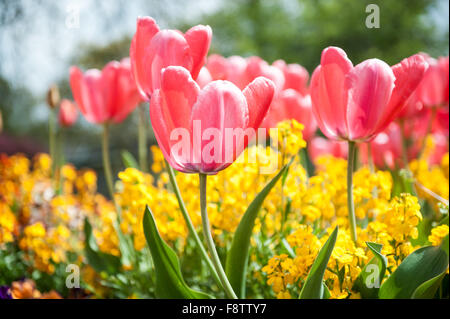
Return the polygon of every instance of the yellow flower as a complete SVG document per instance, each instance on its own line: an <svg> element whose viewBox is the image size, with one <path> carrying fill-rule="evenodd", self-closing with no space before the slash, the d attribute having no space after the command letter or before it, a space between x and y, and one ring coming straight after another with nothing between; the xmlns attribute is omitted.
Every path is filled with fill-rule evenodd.
<svg viewBox="0 0 450 319"><path fill-rule="evenodd" d="M428 238L428 240L433 246L437 246L441 245L442 241L442 239L446 237L449 233L449 226L444 224L436 227L431 230L431 234Z"/></svg>

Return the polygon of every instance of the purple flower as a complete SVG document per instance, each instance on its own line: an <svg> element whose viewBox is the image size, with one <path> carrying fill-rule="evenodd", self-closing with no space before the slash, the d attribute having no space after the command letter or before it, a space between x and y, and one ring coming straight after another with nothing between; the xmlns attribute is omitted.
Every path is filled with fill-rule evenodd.
<svg viewBox="0 0 450 319"><path fill-rule="evenodd" d="M12 299L12 297L10 291L10 287L8 286L0 286L0 299Z"/></svg>

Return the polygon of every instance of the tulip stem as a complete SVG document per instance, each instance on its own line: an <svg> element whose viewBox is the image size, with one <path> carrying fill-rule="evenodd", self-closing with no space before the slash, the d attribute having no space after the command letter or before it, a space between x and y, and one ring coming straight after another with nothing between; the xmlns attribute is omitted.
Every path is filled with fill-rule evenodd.
<svg viewBox="0 0 450 319"><path fill-rule="evenodd" d="M50 110L49 119L49 151L52 162L51 169L51 175L53 179L55 177L56 161L57 163L56 154L56 129L55 125L56 117L56 112L55 108L51 108Z"/></svg>
<svg viewBox="0 0 450 319"><path fill-rule="evenodd" d="M207 211L207 200L206 196L207 176L208 175L200 173L199 175L200 185L200 201L203 233L207 244L207 246L210 254L215 268L220 279L223 287L228 297L234 299L238 299L230 283L221 264L212 236Z"/></svg>
<svg viewBox="0 0 450 319"><path fill-rule="evenodd" d="M139 160L139 164L141 171L146 172L148 171L147 150L147 145L146 124L146 120L145 105L142 105L138 107L138 118L139 116L138 123L138 146Z"/></svg>
<svg viewBox="0 0 450 319"><path fill-rule="evenodd" d="M356 144L352 141L348 141L348 157L347 180L347 199L349 219L350 230L352 239L356 243L357 239L356 226L356 222L354 202L353 195L353 173L354 169L355 159Z"/></svg>
<svg viewBox="0 0 450 319"><path fill-rule="evenodd" d="M221 281L208 254L203 245L197 233L190 217L188 213L184 202L181 195L176 179L173 168L166 162L166 167L168 171L170 182L171 180L172 187L175 194L181 211L189 230L190 234L192 235L197 246L200 251L201 255L206 263L219 287L223 287Z"/></svg>
<svg viewBox="0 0 450 319"><path fill-rule="evenodd" d="M102 152L103 160L104 172L108 190L112 201L115 202L114 199L114 195L113 182L110 162L109 153L109 127L107 123L106 122L103 126L102 145Z"/></svg>

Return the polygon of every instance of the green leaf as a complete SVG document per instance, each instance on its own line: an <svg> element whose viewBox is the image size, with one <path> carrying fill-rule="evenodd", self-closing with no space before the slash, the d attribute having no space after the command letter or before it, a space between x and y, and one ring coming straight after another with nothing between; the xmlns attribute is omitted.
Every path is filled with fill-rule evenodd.
<svg viewBox="0 0 450 319"><path fill-rule="evenodd" d="M323 292L321 300L322 299L329 299L331 296L331 294L329 290L327 284L326 286L325 282L322 282L323 286Z"/></svg>
<svg viewBox="0 0 450 319"><path fill-rule="evenodd" d="M134 168L139 169L139 166L136 160L132 154L126 150L122 150L121 153L122 160L125 167L128 168Z"/></svg>
<svg viewBox="0 0 450 319"><path fill-rule="evenodd" d="M145 237L152 256L155 269L156 284L155 293L157 298L168 299L207 299L212 297L202 292L196 291L187 286L182 276L179 260L176 254L164 241L161 237L157 229L154 217L147 205L144 215L143 224Z"/></svg>
<svg viewBox="0 0 450 319"><path fill-rule="evenodd" d="M449 255L449 235L447 235L442 241L440 247L447 255L448 257Z"/></svg>
<svg viewBox="0 0 450 319"><path fill-rule="evenodd" d="M433 299L436 293L440 286L442 281L446 274L446 272L444 272L439 275L425 282L418 287L414 292L411 298L414 299Z"/></svg>
<svg viewBox="0 0 450 319"><path fill-rule="evenodd" d="M299 296L299 299L320 299L324 296L324 292L323 277L330 257L334 248L336 242L338 231L338 227L336 227L324 245L319 252L310 270Z"/></svg>
<svg viewBox="0 0 450 319"><path fill-rule="evenodd" d="M92 227L87 218L85 218L84 226L85 244L84 251L89 265L93 267L97 272L105 272L109 274L118 274L121 270L121 262L119 257L110 254L104 253L100 251L94 237L92 233Z"/></svg>
<svg viewBox="0 0 450 319"><path fill-rule="evenodd" d="M227 255L225 270L229 280L237 296L241 298L245 298L245 281L250 244L250 240L253 230L256 218L264 200L280 178L286 171L292 162L292 161L283 167L278 173L264 188L255 198L251 203L244 214L238 226L234 235L230 249Z"/></svg>
<svg viewBox="0 0 450 319"><path fill-rule="evenodd" d="M405 258L405 259L389 278L382 285L379 292L379 298L384 299L406 299L411 298L419 287L426 282L438 276L447 270L449 262L448 251L448 235L442 245L438 247L431 246L423 247L415 251ZM418 293L424 289L423 287Z"/></svg>
<svg viewBox="0 0 450 319"><path fill-rule="evenodd" d="M373 252L374 256L364 267L354 284L353 289L360 292L362 298L366 299L370 299L377 298L380 285L385 275L387 266L387 260L385 256L381 254L382 245L376 243L366 242L366 244L371 251ZM374 282L371 281L374 271L378 271L378 278L374 278ZM367 284L369 279L373 287L369 288Z"/></svg>

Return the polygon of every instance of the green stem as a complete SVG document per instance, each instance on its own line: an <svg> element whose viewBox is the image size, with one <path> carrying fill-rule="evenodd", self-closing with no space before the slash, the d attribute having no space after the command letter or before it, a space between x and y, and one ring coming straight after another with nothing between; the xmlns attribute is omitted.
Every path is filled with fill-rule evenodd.
<svg viewBox="0 0 450 319"><path fill-rule="evenodd" d="M367 142L367 148L368 164L370 171L373 174L375 171L374 162L373 157L372 146L370 142Z"/></svg>
<svg viewBox="0 0 450 319"><path fill-rule="evenodd" d="M347 180L347 195L348 209L350 228L351 236L355 244L357 240L356 227L356 223L355 210L353 196L353 172L354 168L356 144L352 141L348 141L348 157Z"/></svg>
<svg viewBox="0 0 450 319"><path fill-rule="evenodd" d="M55 125L56 117L56 111L55 107L50 109L49 120L49 148L50 156L52 161L51 170L51 174L52 178L55 177L55 171L57 159L56 156L56 129Z"/></svg>
<svg viewBox="0 0 450 319"><path fill-rule="evenodd" d="M223 287L228 297L234 299L238 299L229 281L221 264L214 242L211 234L210 225L207 212L206 186L207 182L207 175L201 173L199 174L200 184L200 201L202 222L202 226L204 235L210 255L211 255L214 266L221 281Z"/></svg>
<svg viewBox="0 0 450 319"><path fill-rule="evenodd" d="M114 197L114 192L112 174L109 155L109 127L107 123L106 122L103 126L102 145L102 152L103 160L104 172L108 190L109 193L113 202L115 202Z"/></svg>
<svg viewBox="0 0 450 319"><path fill-rule="evenodd" d="M147 150L147 145L146 124L146 120L145 105L142 105L138 107L139 111L138 128L138 143L139 163L141 171L146 172L148 171Z"/></svg>
<svg viewBox="0 0 450 319"><path fill-rule="evenodd" d="M219 287L223 287L221 281L215 269L213 264L206 251L195 229L190 217L188 213L180 192L179 188L177 184L174 172L172 167L166 161L166 165L169 175L169 177L181 211L189 230L190 234L192 235L197 246L200 251L201 255L206 263Z"/></svg>
<svg viewBox="0 0 450 319"><path fill-rule="evenodd" d="M120 227L121 221L121 207L117 203L114 196L113 177L110 163L109 148L109 127L108 123L103 124L102 147L102 151L104 171L106 181L108 190L112 201L116 210L117 214L116 219L113 223L114 228L117 234L119 241L119 247L121 254L122 264L127 266L132 264L132 259L137 266L138 262L136 252L134 249L132 239L124 234L123 233Z"/></svg>

